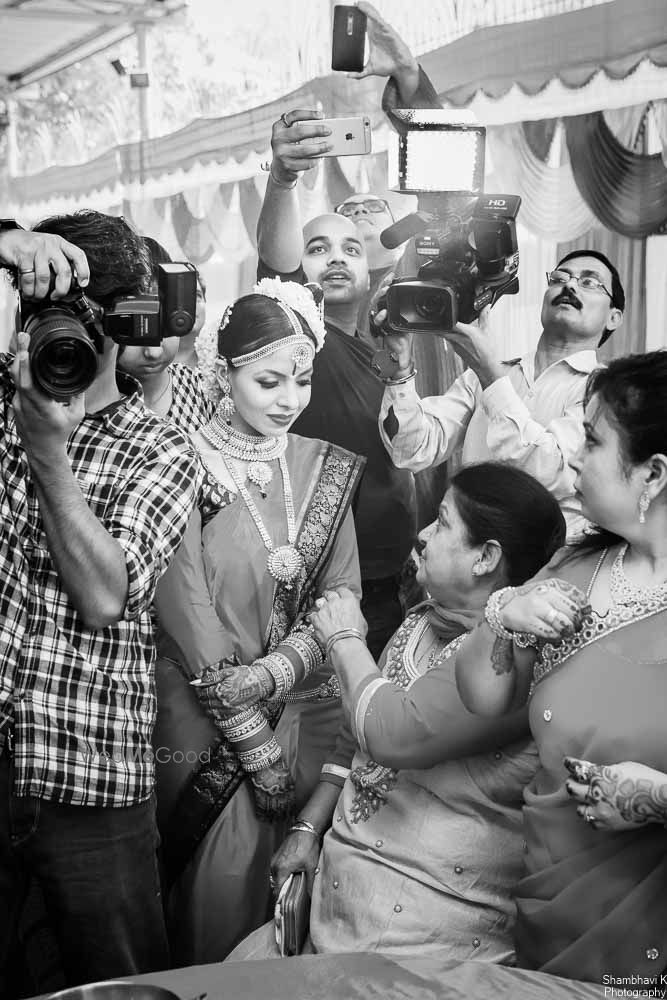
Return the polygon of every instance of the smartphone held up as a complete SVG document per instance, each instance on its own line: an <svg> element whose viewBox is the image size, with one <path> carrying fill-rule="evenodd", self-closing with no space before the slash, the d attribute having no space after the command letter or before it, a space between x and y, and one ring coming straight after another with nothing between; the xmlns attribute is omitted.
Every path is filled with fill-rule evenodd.
<svg viewBox="0 0 667 1000"><path fill-rule="evenodd" d="M332 46L332 69L337 71L360 72L363 68L365 60L365 48L367 19L365 14L355 6L336 4L334 8Z"/></svg>

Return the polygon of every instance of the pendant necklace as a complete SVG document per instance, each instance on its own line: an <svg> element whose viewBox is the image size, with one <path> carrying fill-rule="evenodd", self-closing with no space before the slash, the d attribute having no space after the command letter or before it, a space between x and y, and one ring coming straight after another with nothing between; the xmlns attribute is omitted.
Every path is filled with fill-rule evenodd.
<svg viewBox="0 0 667 1000"><path fill-rule="evenodd" d="M289 590L302 572L305 561L295 544L297 532L293 498L287 463L283 453L278 460L283 482L283 490L287 522L288 544L274 547L255 503L245 486L239 473L232 463L226 463L235 485L249 512L268 552L267 567L269 574L279 583L284 585Z"/></svg>
<svg viewBox="0 0 667 1000"><path fill-rule="evenodd" d="M221 452L224 457L232 458L247 464L246 473L248 480L259 488L264 499L266 496L266 489L273 477L273 471L267 463L283 456L287 447L287 434L277 437L252 436L242 433L220 419L217 412L205 427L200 428L202 435Z"/></svg>

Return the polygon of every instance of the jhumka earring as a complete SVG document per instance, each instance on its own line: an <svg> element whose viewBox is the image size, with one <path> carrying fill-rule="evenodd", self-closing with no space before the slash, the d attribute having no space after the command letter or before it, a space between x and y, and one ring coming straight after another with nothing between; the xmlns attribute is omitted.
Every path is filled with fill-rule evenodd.
<svg viewBox="0 0 667 1000"><path fill-rule="evenodd" d="M217 410L220 416L227 424L231 424L231 417L235 410L235 406L231 394L231 383L228 374L228 365L227 360L223 358L219 358L218 362L222 372L219 383L222 395L218 403Z"/></svg>
<svg viewBox="0 0 667 1000"><path fill-rule="evenodd" d="M646 520L646 513L651 503L651 499L647 490L644 490L640 496L638 505L639 511L639 523L644 524Z"/></svg>

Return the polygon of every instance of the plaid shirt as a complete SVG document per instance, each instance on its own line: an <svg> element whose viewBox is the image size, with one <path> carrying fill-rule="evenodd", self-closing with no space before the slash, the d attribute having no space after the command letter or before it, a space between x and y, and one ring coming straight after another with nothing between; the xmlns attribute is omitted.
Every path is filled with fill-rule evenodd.
<svg viewBox="0 0 667 1000"><path fill-rule="evenodd" d="M128 395L100 412L86 415L67 442L72 470L89 507L125 553L129 587L123 619L97 631L85 626L63 589L51 559L27 459L17 434L11 402L14 390L7 355L0 355L0 739L14 727L15 751L14 792L69 804L97 806L127 806L150 796L154 777L151 742L155 711L153 666L155 656L149 610L155 587L180 541L200 487L200 465L183 433L154 416L144 407L135 381L119 374L119 387Z"/></svg>
<svg viewBox="0 0 667 1000"><path fill-rule="evenodd" d="M215 411L215 404L206 394L199 372L183 364L175 362L170 365L169 370L171 376L172 396L172 403L164 419L173 423L185 433L191 435L210 420Z"/></svg>

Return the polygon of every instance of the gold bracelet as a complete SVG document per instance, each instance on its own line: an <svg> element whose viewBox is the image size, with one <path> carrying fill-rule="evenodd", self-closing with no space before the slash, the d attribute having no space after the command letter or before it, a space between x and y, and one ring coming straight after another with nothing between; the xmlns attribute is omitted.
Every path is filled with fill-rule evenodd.
<svg viewBox="0 0 667 1000"><path fill-rule="evenodd" d="M326 642L325 657L328 661L333 647L340 639L351 637L357 638L366 645L366 641L361 631L355 628L345 628L337 631L332 634Z"/></svg>

